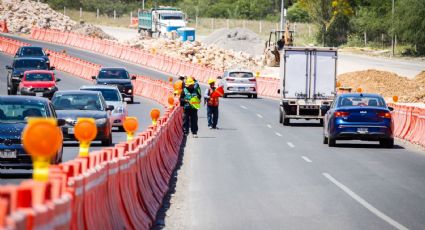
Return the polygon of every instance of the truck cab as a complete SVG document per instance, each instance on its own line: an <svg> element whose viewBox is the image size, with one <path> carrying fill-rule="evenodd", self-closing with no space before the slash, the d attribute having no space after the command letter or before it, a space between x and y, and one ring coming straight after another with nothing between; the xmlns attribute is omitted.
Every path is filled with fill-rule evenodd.
<svg viewBox="0 0 425 230"><path fill-rule="evenodd" d="M139 22L138 29L139 33L144 33L148 36L152 36L153 33L161 34L165 34L169 32L175 31L178 29L186 26L185 15L184 13L176 8L166 7L160 7L160 8L142 11L139 14Z"/></svg>
<svg viewBox="0 0 425 230"><path fill-rule="evenodd" d="M279 92L281 96L280 109L280 123L286 126L290 124L290 119L316 119L323 123L324 114L320 107L331 105L336 93L337 54L337 49L333 48L299 47L285 47L281 55L281 59L284 63L280 65L280 87Z"/></svg>

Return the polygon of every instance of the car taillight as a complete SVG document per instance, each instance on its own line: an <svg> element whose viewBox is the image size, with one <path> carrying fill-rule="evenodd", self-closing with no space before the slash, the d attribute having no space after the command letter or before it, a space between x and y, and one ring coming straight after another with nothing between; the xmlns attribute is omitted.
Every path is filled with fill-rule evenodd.
<svg viewBox="0 0 425 230"><path fill-rule="evenodd" d="M385 118L389 118L390 120L391 116L391 113L389 112L378 112L377 115L378 117Z"/></svg>
<svg viewBox="0 0 425 230"><path fill-rule="evenodd" d="M256 81L255 77L254 79L249 79L250 82L256 82Z"/></svg>
<svg viewBox="0 0 425 230"><path fill-rule="evenodd" d="M341 111L336 111L334 114L335 117L348 117L349 116L349 112Z"/></svg>
<svg viewBox="0 0 425 230"><path fill-rule="evenodd" d="M235 79L227 78L226 77L226 81L231 82L235 81Z"/></svg>

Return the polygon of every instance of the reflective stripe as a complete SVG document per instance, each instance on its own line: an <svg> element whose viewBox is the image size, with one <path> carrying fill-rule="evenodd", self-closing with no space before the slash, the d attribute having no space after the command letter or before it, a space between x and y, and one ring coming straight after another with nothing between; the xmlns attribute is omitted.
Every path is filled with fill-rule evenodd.
<svg viewBox="0 0 425 230"><path fill-rule="evenodd" d="M95 187L96 187L104 181L106 180L106 174L100 174L102 175L98 178L88 183L85 187L85 191L88 191Z"/></svg>

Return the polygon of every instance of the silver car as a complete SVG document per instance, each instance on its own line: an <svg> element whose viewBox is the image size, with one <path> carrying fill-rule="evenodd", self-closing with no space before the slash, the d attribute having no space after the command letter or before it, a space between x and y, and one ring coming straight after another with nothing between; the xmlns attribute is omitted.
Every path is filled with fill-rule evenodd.
<svg viewBox="0 0 425 230"><path fill-rule="evenodd" d="M257 84L256 79L253 73L249 71L239 70L229 70L224 72L223 78L219 85L223 85L224 91L224 96L222 97L226 97L229 95L246 95L250 98L257 98Z"/></svg>
<svg viewBox="0 0 425 230"><path fill-rule="evenodd" d="M110 119L113 127L118 127L119 131L124 131L123 124L124 121L128 114L127 103L123 101L122 95L121 94L117 86L113 85L88 85L80 87L80 90L84 90L97 91L101 92L108 106L110 105L114 106L114 110L111 113Z"/></svg>

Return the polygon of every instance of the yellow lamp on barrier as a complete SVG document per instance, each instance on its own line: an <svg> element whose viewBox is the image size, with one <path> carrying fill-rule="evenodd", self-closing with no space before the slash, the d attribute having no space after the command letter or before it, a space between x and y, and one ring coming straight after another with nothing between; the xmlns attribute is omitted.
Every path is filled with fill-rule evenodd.
<svg viewBox="0 0 425 230"><path fill-rule="evenodd" d="M362 88L358 87L360 88L357 88L356 92L357 90L357 93L362 93L363 89L362 91Z"/></svg>
<svg viewBox="0 0 425 230"><path fill-rule="evenodd" d="M176 95L180 95L183 89L182 90L183 86L183 81L179 80L175 82L173 86L174 90L174 92Z"/></svg>
<svg viewBox="0 0 425 230"><path fill-rule="evenodd" d="M22 134L22 143L24 148L31 156L33 160L33 179L37 181L48 181L48 172L51 159L58 151L63 141L63 137L55 119L51 118L29 118L28 123Z"/></svg>
<svg viewBox="0 0 425 230"><path fill-rule="evenodd" d="M95 139L97 134L97 127L94 119L92 118L78 118L76 124L74 128L74 135L76 139L80 142L79 156L82 157L88 157L89 153L89 149L91 141Z"/></svg>
<svg viewBox="0 0 425 230"><path fill-rule="evenodd" d="M156 49L154 48L151 49L151 50L154 55L156 53Z"/></svg>
<svg viewBox="0 0 425 230"><path fill-rule="evenodd" d="M174 98L171 94L168 98L168 100L169 108L173 108L174 106Z"/></svg>
<svg viewBox="0 0 425 230"><path fill-rule="evenodd" d="M392 100L393 98L393 102L396 102L394 103L398 102L399 99L398 96L393 96Z"/></svg>
<svg viewBox="0 0 425 230"><path fill-rule="evenodd" d="M168 80L171 85L173 84L173 77L169 77Z"/></svg>
<svg viewBox="0 0 425 230"><path fill-rule="evenodd" d="M127 141L129 141L133 140L134 136L134 133L137 131L138 127L138 121L136 117L126 117L126 118L123 124L124 128L127 134Z"/></svg>
<svg viewBox="0 0 425 230"><path fill-rule="evenodd" d="M260 75L260 72L257 71L256 74L257 79Z"/></svg>
<svg viewBox="0 0 425 230"><path fill-rule="evenodd" d="M152 121L152 125L156 126L157 125L157 121L160 116L160 110L155 108L156 109L152 109L150 113L150 114Z"/></svg>

